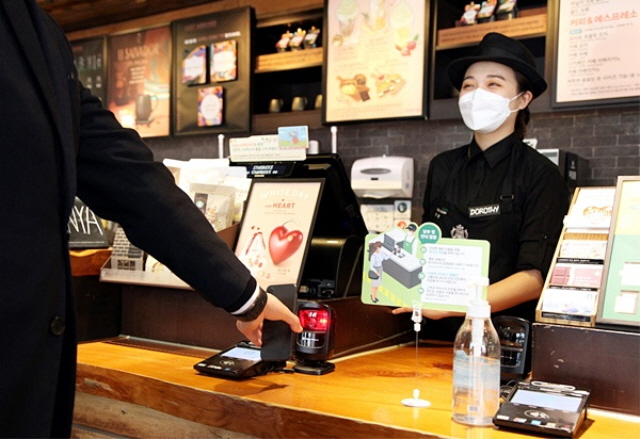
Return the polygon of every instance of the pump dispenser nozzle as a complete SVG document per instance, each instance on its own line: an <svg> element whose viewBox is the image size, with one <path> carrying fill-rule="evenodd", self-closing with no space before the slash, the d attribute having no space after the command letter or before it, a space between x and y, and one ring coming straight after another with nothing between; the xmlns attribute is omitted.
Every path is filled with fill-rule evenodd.
<svg viewBox="0 0 640 439"><path fill-rule="evenodd" d="M484 323L485 319L489 319L491 313L490 306L487 300L483 298L483 288L488 285L488 278L479 278L473 284L472 298L470 299L467 311L467 319L471 319L471 333L470 352L472 356L482 356L482 349L484 333Z"/></svg>
<svg viewBox="0 0 640 439"><path fill-rule="evenodd" d="M414 301L413 300L412 305L413 310L411 319L414 323L414 331L416 332L420 332L421 328L422 314L421 309L422 311L422 302L420 301Z"/></svg>
<svg viewBox="0 0 640 439"><path fill-rule="evenodd" d="M484 277L476 280L473 284L473 289L467 310L467 316L471 318L489 318L491 312L489 303L483 296L483 290L488 284L488 279Z"/></svg>

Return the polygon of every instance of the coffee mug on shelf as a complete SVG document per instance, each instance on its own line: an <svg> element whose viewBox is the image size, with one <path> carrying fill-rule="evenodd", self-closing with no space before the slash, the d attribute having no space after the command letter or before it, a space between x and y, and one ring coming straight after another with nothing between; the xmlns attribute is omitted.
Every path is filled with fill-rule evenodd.
<svg viewBox="0 0 640 439"><path fill-rule="evenodd" d="M283 99L274 98L273 100L272 98L269 104L269 112L272 113L277 113L281 111L283 104Z"/></svg>
<svg viewBox="0 0 640 439"><path fill-rule="evenodd" d="M150 119L152 112L156 109L158 102L158 98L154 95L142 94L137 97L136 102L136 119L139 121L146 121Z"/></svg>
<svg viewBox="0 0 640 439"><path fill-rule="evenodd" d="M291 110L294 111L303 111L306 109L307 103L307 98L305 97L298 96L293 98L292 103Z"/></svg>
<svg viewBox="0 0 640 439"><path fill-rule="evenodd" d="M314 109L318 110L322 108L323 100L323 96L322 94L318 94L315 99Z"/></svg>

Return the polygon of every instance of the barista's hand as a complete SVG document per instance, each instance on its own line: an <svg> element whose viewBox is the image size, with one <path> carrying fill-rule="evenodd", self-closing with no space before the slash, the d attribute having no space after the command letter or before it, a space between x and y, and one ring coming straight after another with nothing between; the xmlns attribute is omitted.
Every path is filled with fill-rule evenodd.
<svg viewBox="0 0 640 439"><path fill-rule="evenodd" d="M262 328L264 320L280 320L286 322L290 327L293 332L300 333L303 329L297 316L290 311L278 298L267 292L267 302L261 314L254 320L246 322L237 321L237 327L242 334L246 336L249 340L257 346L262 346Z"/></svg>
<svg viewBox="0 0 640 439"><path fill-rule="evenodd" d="M421 310L423 317L425 317L434 320L438 320L447 317L460 316L464 316L464 313L449 311L438 310L426 309ZM392 310L392 314L398 314L410 312L413 312L413 308L409 307L402 307Z"/></svg>

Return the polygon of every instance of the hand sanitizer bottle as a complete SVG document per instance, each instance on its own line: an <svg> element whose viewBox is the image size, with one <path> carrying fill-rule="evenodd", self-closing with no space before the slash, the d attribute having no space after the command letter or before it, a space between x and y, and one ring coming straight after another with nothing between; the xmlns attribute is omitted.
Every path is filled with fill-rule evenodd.
<svg viewBox="0 0 640 439"><path fill-rule="evenodd" d="M499 337L491 321L490 306L487 301L481 298L481 287L476 286L476 297L470 301L465 320L457 334L454 343L453 380L453 403L452 416L453 420L459 423L475 426L487 426L492 425L492 420L499 407L501 352Z"/></svg>

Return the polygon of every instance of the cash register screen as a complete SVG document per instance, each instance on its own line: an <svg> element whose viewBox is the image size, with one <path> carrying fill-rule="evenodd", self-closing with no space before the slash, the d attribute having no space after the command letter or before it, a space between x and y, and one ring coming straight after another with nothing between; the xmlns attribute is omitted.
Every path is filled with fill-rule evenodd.
<svg viewBox="0 0 640 439"><path fill-rule="evenodd" d="M313 237L341 237L357 236L363 238L369 233L362 217L357 198L351 187L349 176L340 157L336 154L309 155L304 161L292 162L284 162L230 163L235 166L239 165L247 167L247 175L252 178L257 177L307 179L324 179L325 183L313 232Z"/></svg>
<svg viewBox="0 0 640 439"><path fill-rule="evenodd" d="M514 395L509 401L513 403L565 411L574 412L578 412L582 399L580 398L567 395L554 394L550 393L518 389Z"/></svg>

